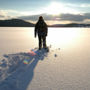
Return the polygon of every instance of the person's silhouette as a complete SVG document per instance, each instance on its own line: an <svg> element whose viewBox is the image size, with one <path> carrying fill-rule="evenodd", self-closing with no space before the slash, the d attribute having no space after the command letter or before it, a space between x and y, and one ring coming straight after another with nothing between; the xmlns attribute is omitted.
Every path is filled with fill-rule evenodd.
<svg viewBox="0 0 90 90"><path fill-rule="evenodd" d="M46 38L48 31L47 25L44 21L44 20L42 16L40 16L38 21L35 26L35 38L38 33L39 45L39 50L41 50L42 46L42 42L43 44L43 48L47 49L45 48L47 48L46 43Z"/></svg>

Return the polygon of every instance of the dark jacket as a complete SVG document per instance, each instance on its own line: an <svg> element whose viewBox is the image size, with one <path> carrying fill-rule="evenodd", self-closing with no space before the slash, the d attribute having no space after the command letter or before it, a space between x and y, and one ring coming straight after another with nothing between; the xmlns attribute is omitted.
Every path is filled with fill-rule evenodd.
<svg viewBox="0 0 90 90"><path fill-rule="evenodd" d="M45 20L40 20L36 23L35 28L35 38L38 33L38 36L47 36L48 31L47 24L43 21Z"/></svg>

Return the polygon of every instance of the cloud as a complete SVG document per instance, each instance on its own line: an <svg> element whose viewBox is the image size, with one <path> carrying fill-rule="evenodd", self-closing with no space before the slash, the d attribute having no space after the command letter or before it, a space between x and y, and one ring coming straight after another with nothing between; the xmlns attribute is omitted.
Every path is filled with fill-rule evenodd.
<svg viewBox="0 0 90 90"><path fill-rule="evenodd" d="M65 3L64 6L71 7L79 7L83 8L81 7L85 8L90 7L90 4L88 3L75 4L73 3Z"/></svg>
<svg viewBox="0 0 90 90"><path fill-rule="evenodd" d="M39 16L43 16L45 20L49 20L58 21L77 21L78 22L83 21L87 19L90 19L90 13L85 13L83 14L61 14L57 16L47 15L49 14L43 14L30 16L26 16L18 17L18 18L26 20L37 21Z"/></svg>
<svg viewBox="0 0 90 90"><path fill-rule="evenodd" d="M13 10L1 10L0 8L0 19L7 19L16 18L30 21L35 22L38 20L39 16L43 16L46 22L47 21L50 22L48 21L59 22L83 22L81 23L85 22L89 22L90 18L90 13L86 13L76 14L66 13L62 13L59 15L54 16L56 15L45 14L47 13L42 14L32 15L28 15L24 16L26 15L22 13L22 10L21 12Z"/></svg>
<svg viewBox="0 0 90 90"><path fill-rule="evenodd" d="M0 18L3 18L5 16L1 15L0 14Z"/></svg>
<svg viewBox="0 0 90 90"><path fill-rule="evenodd" d="M17 17L20 19L29 20L33 21L37 21L39 17L39 16L43 16L45 20L54 20L54 18L56 18L51 15L43 14L40 14L36 15L25 16Z"/></svg>
<svg viewBox="0 0 90 90"><path fill-rule="evenodd" d="M86 13L84 14L86 19L90 19L90 13Z"/></svg>
<svg viewBox="0 0 90 90"><path fill-rule="evenodd" d="M6 15L6 13L2 10L0 10L0 20L1 20L5 19Z"/></svg>
<svg viewBox="0 0 90 90"><path fill-rule="evenodd" d="M86 18L85 17L84 15L77 14L79 15L69 14L63 14L60 16L60 20L64 20L69 21L67 20L72 21L82 21Z"/></svg>
<svg viewBox="0 0 90 90"><path fill-rule="evenodd" d="M14 10L9 9L7 10L0 9L0 18L1 20L5 19L9 19L18 17L24 14L21 13L21 12Z"/></svg>
<svg viewBox="0 0 90 90"><path fill-rule="evenodd" d="M69 21L82 22L83 22L87 19L90 19L90 13L84 13L82 14L61 14L59 18L61 18L58 20Z"/></svg>
<svg viewBox="0 0 90 90"><path fill-rule="evenodd" d="M90 4L81 4L80 7L85 7L83 8L87 7L85 8L89 7L90 9Z"/></svg>

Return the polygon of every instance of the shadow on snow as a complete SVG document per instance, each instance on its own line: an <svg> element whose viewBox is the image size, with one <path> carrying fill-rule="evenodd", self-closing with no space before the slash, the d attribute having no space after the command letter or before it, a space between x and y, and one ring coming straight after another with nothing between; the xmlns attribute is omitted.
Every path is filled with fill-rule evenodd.
<svg viewBox="0 0 90 90"><path fill-rule="evenodd" d="M7 74L6 78L1 81L0 82L0 90L27 90L28 86L28 84L29 86L34 76L34 70L36 66L37 65L39 60L44 60L45 57L47 57L47 53L43 50L39 51L40 50L36 50L37 55L33 56L27 53L22 53L12 54L4 55L5 59L1 61L5 62L4 63L0 65L1 68L3 68L3 66L7 68L8 66L8 69L6 69L6 74ZM24 60L28 60L28 64L24 64L23 62ZM3 74L0 76L2 76L1 78L5 76ZM8 62L6 65L5 61L9 61Z"/></svg>

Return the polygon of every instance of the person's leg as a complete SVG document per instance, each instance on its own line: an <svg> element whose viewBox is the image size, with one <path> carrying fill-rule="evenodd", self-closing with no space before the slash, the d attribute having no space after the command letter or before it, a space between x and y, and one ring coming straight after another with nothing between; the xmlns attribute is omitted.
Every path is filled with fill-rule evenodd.
<svg viewBox="0 0 90 90"><path fill-rule="evenodd" d="M42 45L42 40L41 36L38 37L39 41L39 51L41 49Z"/></svg>
<svg viewBox="0 0 90 90"><path fill-rule="evenodd" d="M43 48L46 48L46 36L44 36L43 39Z"/></svg>

